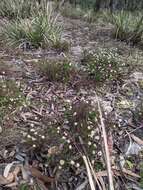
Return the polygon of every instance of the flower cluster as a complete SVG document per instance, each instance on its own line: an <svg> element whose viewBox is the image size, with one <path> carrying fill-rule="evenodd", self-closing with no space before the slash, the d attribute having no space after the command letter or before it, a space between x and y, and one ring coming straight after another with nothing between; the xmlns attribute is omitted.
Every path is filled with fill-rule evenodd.
<svg viewBox="0 0 143 190"><path fill-rule="evenodd" d="M111 80L118 76L120 69L121 65L120 63L120 59L116 51L112 50L102 49L98 49L98 51L96 52L84 52L84 57L82 61L82 62L84 66L84 71L87 71L89 75L97 81L103 81L107 79Z"/></svg>

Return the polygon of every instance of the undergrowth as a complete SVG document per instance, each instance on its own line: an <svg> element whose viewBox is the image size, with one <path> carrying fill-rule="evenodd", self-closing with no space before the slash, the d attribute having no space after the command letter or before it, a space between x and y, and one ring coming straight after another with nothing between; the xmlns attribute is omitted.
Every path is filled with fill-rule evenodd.
<svg viewBox="0 0 143 190"><path fill-rule="evenodd" d="M70 78L74 72L75 70L75 69L71 64L69 60L65 58L66 59L52 60L54 59L50 60L40 61L36 64L37 69L40 73L40 74L46 78L50 81L54 81L67 82Z"/></svg>
<svg viewBox="0 0 143 190"><path fill-rule="evenodd" d="M19 89L14 81L8 80L1 80L0 83L0 122L2 125L3 121L3 120L5 116L9 117L9 114L13 114L11 113L21 105L23 105L24 99L24 98L21 94L19 90Z"/></svg>
<svg viewBox="0 0 143 190"><path fill-rule="evenodd" d="M115 50L110 50L103 48L105 49L98 49L98 51L96 52L89 52L85 51L84 54L84 58L83 56L82 63L84 68L83 70L88 73L89 76L94 79L98 82L99 82L107 80L112 80L117 78L120 72L121 68L122 64L121 66L119 55L116 52Z"/></svg>
<svg viewBox="0 0 143 190"><path fill-rule="evenodd" d="M31 14L31 13L34 9L36 2L33 0L28 1L30 0L1 0L0 3L0 16L5 17L12 19L20 17L21 18L26 18L32 15Z"/></svg>
<svg viewBox="0 0 143 190"><path fill-rule="evenodd" d="M47 3L42 10L41 8L34 13L33 13L31 18L27 19L22 19L18 18L15 20L8 23L6 22L3 23L1 33L1 37L9 46L20 47L25 47L26 49L34 47L34 48L43 47L57 47L55 46L61 47L59 46L61 39L61 37L62 27L57 24L57 20L58 16L55 15L51 6Z"/></svg>
<svg viewBox="0 0 143 190"><path fill-rule="evenodd" d="M36 129L34 126L28 131L26 137L26 142L37 152L41 150L41 146L49 145L48 154L43 157L45 159L45 164L50 166L54 168L56 165L59 169L63 169L69 167L76 169L80 168L84 166L82 155L86 155L90 160L96 171L99 171L105 167L102 158L103 158L100 143L100 135L98 127L98 117L99 119L98 113L92 107L90 103L84 99L73 104L69 101L63 102L63 109L66 109L60 117L54 117L56 118L45 125L48 127L43 130Z"/></svg>
<svg viewBox="0 0 143 190"><path fill-rule="evenodd" d="M133 13L125 11L119 11L121 12L117 12L110 14L110 21L114 26L115 27L114 32L113 34L115 38L125 41L130 42L134 44L136 44L142 41L143 31L143 17L142 13Z"/></svg>

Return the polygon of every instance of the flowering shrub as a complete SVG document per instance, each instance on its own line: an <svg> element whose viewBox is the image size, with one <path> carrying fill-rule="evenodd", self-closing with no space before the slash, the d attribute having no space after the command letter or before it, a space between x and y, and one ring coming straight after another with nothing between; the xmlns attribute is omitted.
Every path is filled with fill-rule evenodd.
<svg viewBox="0 0 143 190"><path fill-rule="evenodd" d="M42 128L36 129L33 124L26 135L26 139L29 144L36 152L41 151L41 146L45 150L44 146L46 145L49 146L48 153L44 158L47 158L45 163L52 168L56 166L60 169L65 168L80 168L84 166L82 157L82 153L88 155L92 163L96 170L100 170L103 166L102 159L102 154L100 142L100 134L97 123L98 117L98 113L95 112L90 103L90 102L83 100L78 101L74 103L64 100L62 107L63 112L60 117L56 117L46 125L44 130L40 129Z"/></svg>
<svg viewBox="0 0 143 190"><path fill-rule="evenodd" d="M115 51L111 50L103 49L98 49L98 51L96 52L84 52L84 57L82 61L84 67L84 71L86 71L90 77L94 78L97 81L103 81L107 79L111 80L118 76L118 75L120 68L120 60L118 55Z"/></svg>

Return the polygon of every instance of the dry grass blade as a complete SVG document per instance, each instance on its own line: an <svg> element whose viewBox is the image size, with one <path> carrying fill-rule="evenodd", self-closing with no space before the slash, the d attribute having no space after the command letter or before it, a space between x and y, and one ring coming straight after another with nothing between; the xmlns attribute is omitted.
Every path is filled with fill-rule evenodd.
<svg viewBox="0 0 143 190"><path fill-rule="evenodd" d="M89 182L91 189L92 190L96 190L95 187L94 182L91 171L88 161L86 156L83 155L83 160L85 164L88 176Z"/></svg>
<svg viewBox="0 0 143 190"><path fill-rule="evenodd" d="M103 136L104 147L105 151L105 156L107 168L108 176L109 184L109 188L110 190L114 190L113 178L112 173L110 158L109 147L108 148L107 136L104 123L103 118L103 117L100 104L98 97L96 95L96 99L98 104L98 108L100 120L101 128Z"/></svg>
<svg viewBox="0 0 143 190"><path fill-rule="evenodd" d="M95 172L89 159L88 157L88 163L90 167L92 174L95 180L96 181L99 188L99 190L105 189L104 188L103 186L102 188L98 181L98 178Z"/></svg>

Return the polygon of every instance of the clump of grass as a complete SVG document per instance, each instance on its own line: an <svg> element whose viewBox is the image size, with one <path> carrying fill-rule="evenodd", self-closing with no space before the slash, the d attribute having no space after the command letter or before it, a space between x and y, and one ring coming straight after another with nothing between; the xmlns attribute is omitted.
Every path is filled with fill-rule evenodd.
<svg viewBox="0 0 143 190"><path fill-rule="evenodd" d="M60 43L61 37L62 27L57 24L57 16L54 16L53 10L49 3L42 10L38 10L33 16L31 19L18 19L9 23L4 23L2 27L1 33L2 37L7 43L7 44L11 46L30 47L38 48L39 47L55 46Z"/></svg>
<svg viewBox="0 0 143 190"><path fill-rule="evenodd" d="M17 18L19 17L23 18L31 16L31 12L35 6L36 2L33 0L28 1L30 0L3 0L1 1L0 2L0 16L10 18Z"/></svg>
<svg viewBox="0 0 143 190"><path fill-rule="evenodd" d="M84 57L82 61L82 63L84 67L84 71L87 72L90 77L94 79L98 82L104 81L108 79L109 80L115 79L118 76L120 69L121 66L120 61L118 54L114 51L112 50L102 49L98 49L98 51L96 52L84 52Z"/></svg>
<svg viewBox="0 0 143 190"><path fill-rule="evenodd" d="M39 62L37 65L38 69L42 76L44 76L50 81L58 81L63 82L61 81L65 82L69 80L74 70L74 69L69 60L65 59L61 60L46 60L42 62Z"/></svg>
<svg viewBox="0 0 143 190"><path fill-rule="evenodd" d="M110 16L110 21L115 27L114 33L113 34L115 38L119 39L124 41L131 42L134 44L138 43L142 41L143 29L143 15L139 13L134 13L134 14L129 12L121 11L120 12L114 13L113 12Z"/></svg>

